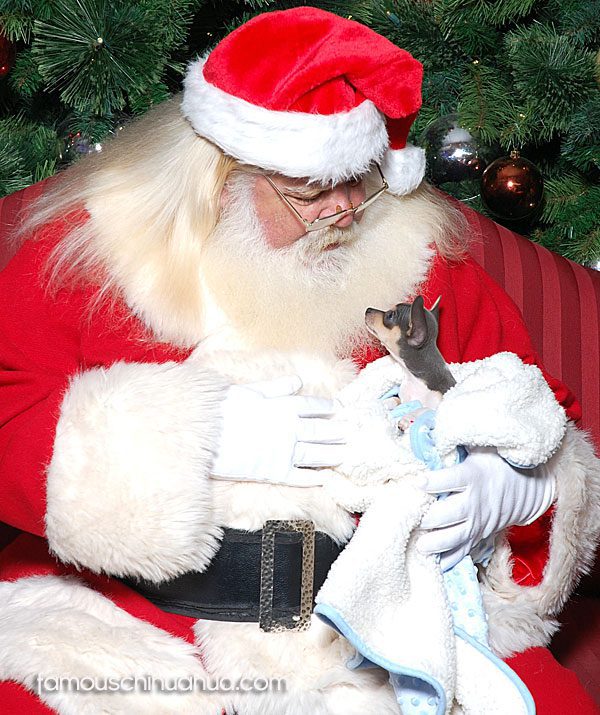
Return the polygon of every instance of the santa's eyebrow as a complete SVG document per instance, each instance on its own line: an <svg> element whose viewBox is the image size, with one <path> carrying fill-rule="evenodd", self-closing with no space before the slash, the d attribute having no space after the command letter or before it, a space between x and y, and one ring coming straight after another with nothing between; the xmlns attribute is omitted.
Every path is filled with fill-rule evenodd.
<svg viewBox="0 0 600 715"><path fill-rule="evenodd" d="M300 186L289 186L285 185L281 188L283 192L307 197L312 196L316 196L330 189L331 185L313 184L305 184Z"/></svg>

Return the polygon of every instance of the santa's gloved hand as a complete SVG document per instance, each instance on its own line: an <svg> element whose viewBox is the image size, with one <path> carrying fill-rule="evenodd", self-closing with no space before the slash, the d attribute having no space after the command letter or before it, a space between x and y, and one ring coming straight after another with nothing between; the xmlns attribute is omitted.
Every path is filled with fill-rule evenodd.
<svg viewBox="0 0 600 715"><path fill-rule="evenodd" d="M345 441L345 428L342 422L334 419L337 404L328 399L295 395L302 386L302 381L297 375L253 384L230 386L224 401L222 427L212 474L214 478L229 480L265 482L303 487L322 485L325 477L320 468L331 468L342 463Z"/></svg>
<svg viewBox="0 0 600 715"><path fill-rule="evenodd" d="M418 548L425 553L441 553L440 565L443 571L450 569L472 550L481 540L499 532L508 526L529 524L543 514L555 500L555 478L546 465L541 465L533 469L515 469L503 460L493 448L474 448L463 462L448 468L429 472L425 477L424 490L431 494L449 493L447 497L433 503L421 522L421 528L431 530L419 537Z"/></svg>

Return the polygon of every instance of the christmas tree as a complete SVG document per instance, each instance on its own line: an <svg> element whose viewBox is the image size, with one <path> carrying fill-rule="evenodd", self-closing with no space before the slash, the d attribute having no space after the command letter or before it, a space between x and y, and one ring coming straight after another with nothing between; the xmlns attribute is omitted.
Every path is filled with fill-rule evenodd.
<svg viewBox="0 0 600 715"><path fill-rule="evenodd" d="M365 0L300 3L271 0L125 0L114 2L99 0L0 0L0 196L52 175L82 154L101 150L103 140L130 119L179 90L186 62L208 49L226 33L259 12L310 4L362 22L413 54L424 66L423 106L410 139L424 146L429 158L429 180L470 205L572 259L592 265L600 261L600 0Z"/></svg>

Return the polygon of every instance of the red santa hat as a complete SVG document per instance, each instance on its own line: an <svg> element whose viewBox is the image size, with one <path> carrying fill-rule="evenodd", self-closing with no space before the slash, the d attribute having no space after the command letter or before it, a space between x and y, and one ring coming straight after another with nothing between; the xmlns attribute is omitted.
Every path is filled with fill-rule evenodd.
<svg viewBox="0 0 600 715"><path fill-rule="evenodd" d="M192 63L187 71L182 109L196 131L238 160L286 175L325 183L341 181L364 174L374 161L379 161L393 194L407 194L417 187L424 175L425 161L423 150L406 143L408 132L421 104L422 65L409 54L364 25L315 8L300 7L294 9L262 14L241 26L221 41L207 57Z"/></svg>

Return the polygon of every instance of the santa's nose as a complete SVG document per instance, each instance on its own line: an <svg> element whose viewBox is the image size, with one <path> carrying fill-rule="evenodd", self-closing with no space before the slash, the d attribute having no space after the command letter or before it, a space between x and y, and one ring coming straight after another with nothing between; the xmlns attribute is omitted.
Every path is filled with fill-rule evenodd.
<svg viewBox="0 0 600 715"><path fill-rule="evenodd" d="M326 201L324 203L319 214L319 218L321 218L344 211L353 209L354 205L351 196L351 189L349 183L344 183L335 187L330 191ZM354 221L354 215L351 210L349 214L344 215L337 221L335 225L341 227L349 226Z"/></svg>
<svg viewBox="0 0 600 715"><path fill-rule="evenodd" d="M355 215L352 211L350 213L343 215L339 220L335 222L335 226L342 228L346 227L352 224L355 219ZM352 208L351 206L346 208Z"/></svg>

